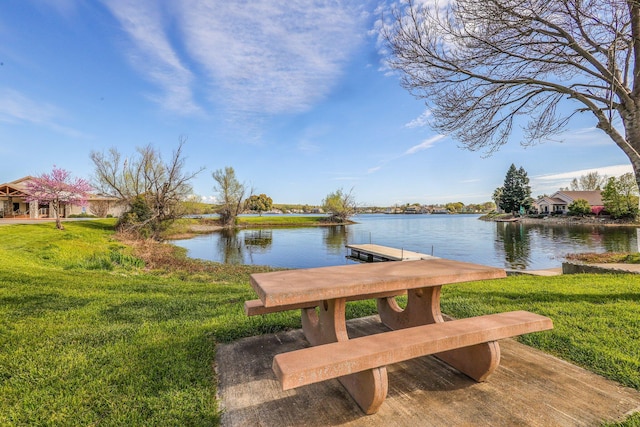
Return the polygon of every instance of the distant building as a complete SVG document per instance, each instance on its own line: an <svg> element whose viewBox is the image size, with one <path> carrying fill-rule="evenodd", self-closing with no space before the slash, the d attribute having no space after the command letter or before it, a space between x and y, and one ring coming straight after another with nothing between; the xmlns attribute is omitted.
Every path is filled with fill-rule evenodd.
<svg viewBox="0 0 640 427"><path fill-rule="evenodd" d="M568 206L575 201L582 199L588 202L593 212L600 212L604 207L600 190L595 190L593 191L558 191L550 196L541 197L533 203L532 208L536 210L539 214L549 214L553 213L558 214L566 214L568 211Z"/></svg>
<svg viewBox="0 0 640 427"><path fill-rule="evenodd" d="M0 184L0 217L7 218L28 218L33 219L53 217L53 212L50 212L48 203L44 203L36 201L27 202L27 198L30 196L27 183L34 178L27 176L11 182ZM69 204L61 204L59 215L63 218L73 215L85 214L98 216L99 211L102 215L100 216L119 216L123 211L123 207L116 198L91 193L87 199L87 205L83 207Z"/></svg>
<svg viewBox="0 0 640 427"><path fill-rule="evenodd" d="M404 213L407 214L419 214L423 213L422 208L419 206L409 206L404 209Z"/></svg>

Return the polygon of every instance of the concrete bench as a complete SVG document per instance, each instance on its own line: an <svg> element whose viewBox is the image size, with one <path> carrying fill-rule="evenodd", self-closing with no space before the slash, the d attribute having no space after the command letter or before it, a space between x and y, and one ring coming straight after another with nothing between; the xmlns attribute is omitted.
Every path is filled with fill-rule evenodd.
<svg viewBox="0 0 640 427"><path fill-rule="evenodd" d="M415 358L529 333L552 329L552 322L549 318L525 311L514 311L412 327L348 340L325 344L276 355L273 362L273 369L284 390L290 389L400 362ZM367 407L362 409L369 413Z"/></svg>

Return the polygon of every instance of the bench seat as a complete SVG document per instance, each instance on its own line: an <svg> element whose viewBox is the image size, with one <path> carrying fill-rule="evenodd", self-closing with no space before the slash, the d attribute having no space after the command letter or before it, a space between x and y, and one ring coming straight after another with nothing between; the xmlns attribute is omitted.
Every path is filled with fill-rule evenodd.
<svg viewBox="0 0 640 427"><path fill-rule="evenodd" d="M284 390L314 383L396 363L419 357L493 341L528 333L552 329L553 325L550 318L524 311L514 311L412 327L302 349L276 355L272 367Z"/></svg>

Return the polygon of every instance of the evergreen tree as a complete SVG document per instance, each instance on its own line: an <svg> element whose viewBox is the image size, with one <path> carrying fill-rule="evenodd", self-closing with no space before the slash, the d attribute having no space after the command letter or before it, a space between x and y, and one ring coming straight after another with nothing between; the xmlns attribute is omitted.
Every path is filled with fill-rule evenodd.
<svg viewBox="0 0 640 427"><path fill-rule="evenodd" d="M521 166L518 170L514 164L512 164L506 174L500 198L499 207L506 212L518 213L522 207L526 211L531 205L531 189L529 185L529 179L525 170Z"/></svg>

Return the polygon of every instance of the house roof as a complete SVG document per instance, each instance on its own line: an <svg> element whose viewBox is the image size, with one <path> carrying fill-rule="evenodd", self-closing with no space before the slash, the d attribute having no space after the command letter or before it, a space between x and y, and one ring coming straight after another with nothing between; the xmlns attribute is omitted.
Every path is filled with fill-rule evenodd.
<svg viewBox="0 0 640 427"><path fill-rule="evenodd" d="M568 205L577 200L582 199L587 201L590 206L603 206L601 193L598 189L594 191L558 191L550 196L545 196L540 198L533 203L538 206L543 204L554 205Z"/></svg>
<svg viewBox="0 0 640 427"><path fill-rule="evenodd" d="M27 187L26 183L33 178L31 176L27 176L17 180L6 183L0 184L0 196L8 196L23 197L27 195Z"/></svg>
<svg viewBox="0 0 640 427"><path fill-rule="evenodd" d="M27 197L29 194L27 183L35 177L31 176L26 176L19 179L6 183L0 184L0 197L6 196L17 197ZM118 199L107 195L91 193L88 193L87 200L96 200L117 201Z"/></svg>
<svg viewBox="0 0 640 427"><path fill-rule="evenodd" d="M546 204L550 205L563 204L567 204L564 200L547 196L544 196L533 202L535 203L534 204L540 206L538 205Z"/></svg>
<svg viewBox="0 0 640 427"><path fill-rule="evenodd" d="M585 200L592 206L602 206L603 204L600 190L595 190L591 191L559 191L552 196L560 195L564 195L571 202L581 199Z"/></svg>

